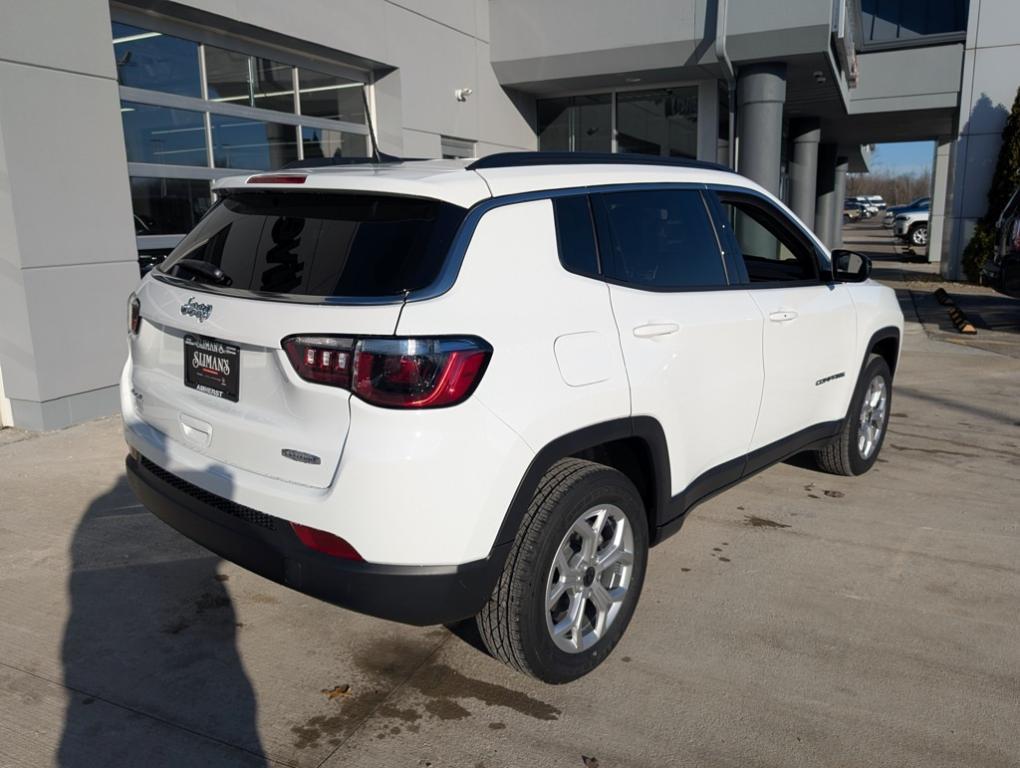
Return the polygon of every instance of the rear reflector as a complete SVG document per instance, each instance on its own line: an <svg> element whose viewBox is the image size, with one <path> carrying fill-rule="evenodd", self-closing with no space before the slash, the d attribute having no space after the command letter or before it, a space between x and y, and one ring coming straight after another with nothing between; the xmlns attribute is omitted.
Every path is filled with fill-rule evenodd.
<svg viewBox="0 0 1020 768"><path fill-rule="evenodd" d="M293 174L289 175L281 174L262 174L249 177L246 182L250 184L304 184L307 176L303 174Z"/></svg>
<svg viewBox="0 0 1020 768"><path fill-rule="evenodd" d="M298 538L306 547L323 553L327 555L343 559L359 561L363 560L359 553L344 539L328 532L291 522L291 526Z"/></svg>
<svg viewBox="0 0 1020 768"><path fill-rule="evenodd" d="M481 340L470 338L372 338L357 340L346 337L318 336L295 336L283 339L283 346L293 367L300 377L308 381L349 389L362 400L375 405L393 408L428 408L454 405L468 398L480 381L492 352L491 347Z"/></svg>

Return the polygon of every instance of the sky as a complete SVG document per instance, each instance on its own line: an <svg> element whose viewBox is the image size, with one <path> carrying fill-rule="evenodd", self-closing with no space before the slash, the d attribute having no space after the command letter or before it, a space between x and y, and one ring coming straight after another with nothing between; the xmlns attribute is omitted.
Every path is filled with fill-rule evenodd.
<svg viewBox="0 0 1020 768"><path fill-rule="evenodd" d="M895 174L900 173L908 173L915 174L923 172L931 167L934 149L934 141L922 141L920 142L908 142L877 144L872 158L871 167L872 171L887 171Z"/></svg>

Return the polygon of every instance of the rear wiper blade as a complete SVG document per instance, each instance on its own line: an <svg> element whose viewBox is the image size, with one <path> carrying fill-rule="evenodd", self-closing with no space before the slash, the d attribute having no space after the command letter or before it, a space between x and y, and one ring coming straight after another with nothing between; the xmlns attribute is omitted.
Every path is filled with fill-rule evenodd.
<svg viewBox="0 0 1020 768"><path fill-rule="evenodd" d="M232 285L232 279L218 267L208 262L196 259L191 259L185 258L174 263L173 267L191 273L194 277L199 278L199 282L205 281L226 287Z"/></svg>

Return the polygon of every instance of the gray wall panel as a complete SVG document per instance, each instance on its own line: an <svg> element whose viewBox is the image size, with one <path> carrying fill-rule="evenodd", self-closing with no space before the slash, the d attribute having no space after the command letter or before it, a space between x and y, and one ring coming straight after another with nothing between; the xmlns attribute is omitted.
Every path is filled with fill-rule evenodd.
<svg viewBox="0 0 1020 768"><path fill-rule="evenodd" d="M38 400L47 400L106 387L117 382L126 356L126 306L128 296L139 281L136 261L111 264L44 268L24 270L24 291L29 311L32 344L35 351L38 380ZM8 398L24 397L20 391L8 389Z"/></svg>
<svg viewBox="0 0 1020 768"><path fill-rule="evenodd" d="M681 41L692 41L700 37L703 30L698 25L697 3L693 0L642 0L639 11L633 4L624 2L592 2L588 0L493 0L490 7L492 25L493 61L526 59Z"/></svg>
<svg viewBox="0 0 1020 768"><path fill-rule="evenodd" d="M858 58L860 73L859 86L850 91L850 114L954 106L957 102L961 84L964 48L961 43L923 48L901 49L861 54ZM898 104L898 101L905 98L913 100L910 105Z"/></svg>
<svg viewBox="0 0 1020 768"><path fill-rule="evenodd" d="M45 266L118 261L135 263L136 255L125 154L116 84L111 80L80 76L32 66L0 65L0 112L8 152L7 171L12 189L21 267L26 268Z"/></svg>
<svg viewBox="0 0 1020 768"><path fill-rule="evenodd" d="M110 46L109 3L104 0L4 0L0 9L0 59L67 70L107 78L115 77L113 54Z"/></svg>

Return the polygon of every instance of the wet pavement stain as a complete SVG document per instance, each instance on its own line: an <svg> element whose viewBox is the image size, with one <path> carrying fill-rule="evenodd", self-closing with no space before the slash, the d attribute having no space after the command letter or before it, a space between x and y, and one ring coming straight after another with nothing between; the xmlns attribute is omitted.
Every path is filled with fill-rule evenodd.
<svg viewBox="0 0 1020 768"><path fill-rule="evenodd" d="M842 498L846 495L843 492L835 490L824 490L823 492L825 496L832 498Z"/></svg>
<svg viewBox="0 0 1020 768"><path fill-rule="evenodd" d="M722 562L731 562L730 558L729 558L721 556L717 559Z"/></svg>
<svg viewBox="0 0 1020 768"><path fill-rule="evenodd" d="M229 580L229 575L225 574L216 574L214 578L218 582L225 582Z"/></svg>
<svg viewBox="0 0 1020 768"><path fill-rule="evenodd" d="M502 730L507 728L506 724L502 722L493 722L488 724L488 727L492 730Z"/></svg>
<svg viewBox="0 0 1020 768"><path fill-rule="evenodd" d="M679 570L684 573L689 572L692 570L688 567L683 567Z"/></svg>
<svg viewBox="0 0 1020 768"><path fill-rule="evenodd" d="M407 683L422 694L436 701L450 701L472 699L479 701L488 706L502 706L534 719L550 721L559 719L561 710L526 694L500 685L471 678L444 664L436 664L428 667Z"/></svg>
<svg viewBox="0 0 1020 768"><path fill-rule="evenodd" d="M770 519L752 515L750 515L745 517L744 524L751 527L766 528L788 528L792 526L787 524L783 524Z"/></svg>
<svg viewBox="0 0 1020 768"><path fill-rule="evenodd" d="M459 704L452 700L447 698L438 698L427 701L424 706L427 712L437 718L444 721L460 720L465 719L471 716L471 712Z"/></svg>
<svg viewBox="0 0 1020 768"><path fill-rule="evenodd" d="M808 494L808 497L814 499L820 499L821 497L815 494Z"/></svg>

